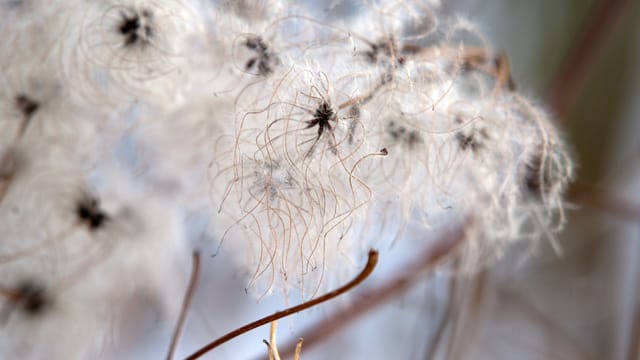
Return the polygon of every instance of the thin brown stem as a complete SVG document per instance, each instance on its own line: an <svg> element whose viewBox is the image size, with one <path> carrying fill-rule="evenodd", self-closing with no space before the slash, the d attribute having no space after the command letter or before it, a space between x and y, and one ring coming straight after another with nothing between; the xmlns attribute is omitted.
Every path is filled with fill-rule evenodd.
<svg viewBox="0 0 640 360"><path fill-rule="evenodd" d="M457 277L452 276L449 282L449 287L448 291L449 293L446 308L444 313L439 323L435 334L432 341L431 341L427 350L425 353L425 359L428 360L434 359L437 351L440 347L446 331L450 322L453 312L457 298L456 290L457 284Z"/></svg>
<svg viewBox="0 0 640 360"><path fill-rule="evenodd" d="M11 183L15 175L16 171L17 156L14 148L10 147L11 148L6 149L0 158L0 203L6 194Z"/></svg>
<svg viewBox="0 0 640 360"><path fill-rule="evenodd" d="M630 344L627 354L629 360L640 360L640 314L636 314L634 318L634 322L632 331L631 335Z"/></svg>
<svg viewBox="0 0 640 360"><path fill-rule="evenodd" d="M447 47L443 48L423 47L414 44L413 50L416 54L436 49L439 52L449 53L450 56L457 56L462 55L462 59L465 67L484 72L496 78L496 84L493 93L495 97L504 87L511 91L515 90L515 83L512 77L510 64L506 55L502 54L494 55L484 48L471 47L467 48L459 55L459 50ZM356 105L363 105L370 101L382 87L389 83L394 77L394 72L380 74L382 77L378 83L365 93L338 105L339 110Z"/></svg>
<svg viewBox="0 0 640 360"><path fill-rule="evenodd" d="M194 251L192 258L192 269L189 283L184 296L180 314L173 334L171 343L166 357L168 360L173 359L187 315L189 309L194 295L200 271L200 255L198 251Z"/></svg>
<svg viewBox="0 0 640 360"><path fill-rule="evenodd" d="M629 0L600 0L594 6L567 55L560 67L549 89L548 105L561 118L565 118L568 110L572 107L578 95L580 90L587 78L590 70L605 46L620 20L629 11L625 11L633 2Z"/></svg>
<svg viewBox="0 0 640 360"><path fill-rule="evenodd" d="M451 322L451 329L450 334L447 340L448 344L445 359L460 359L468 357L467 349L474 341L477 335L481 320L479 316L484 297L486 273L483 271L476 274L472 278L462 282L463 287L459 296L460 302L455 305L456 309L454 318Z"/></svg>
<svg viewBox="0 0 640 360"><path fill-rule="evenodd" d="M213 349L236 337L261 326L315 306L319 304L334 298L352 289L366 279L373 272L378 260L378 252L375 250L370 250L368 256L368 261L365 267L358 276L345 285L333 291L304 303L284 310L265 317L248 324L228 333L203 347L186 358L189 360L197 359Z"/></svg>
<svg viewBox="0 0 640 360"><path fill-rule="evenodd" d="M528 321L533 324L538 324L549 339L553 339L553 344L547 344L551 347L555 344L565 344L574 356L568 356L571 358L590 360L595 359L589 352L584 349L582 344L577 341L567 333L567 330L558 325L557 321L531 304L527 298L510 289L503 287L497 287L495 290L499 299L505 304L514 304L518 313L529 316Z"/></svg>
<svg viewBox="0 0 640 360"><path fill-rule="evenodd" d="M613 214L630 221L640 221L640 204L635 204L624 199L620 196L614 194L607 190L592 186L576 184L571 195L571 199L581 205L587 206L591 208L607 212Z"/></svg>
<svg viewBox="0 0 640 360"><path fill-rule="evenodd" d="M299 336L305 340L305 350L318 345L358 318L366 314L373 309L383 304L407 290L429 270L433 269L436 265L448 258L463 241L465 237L465 229L468 221L464 225L443 234L430 246L426 248L406 267L404 271L381 285L364 292L351 304L331 315L325 320L320 322ZM281 348L281 356L289 359L296 349L296 341L291 341Z"/></svg>

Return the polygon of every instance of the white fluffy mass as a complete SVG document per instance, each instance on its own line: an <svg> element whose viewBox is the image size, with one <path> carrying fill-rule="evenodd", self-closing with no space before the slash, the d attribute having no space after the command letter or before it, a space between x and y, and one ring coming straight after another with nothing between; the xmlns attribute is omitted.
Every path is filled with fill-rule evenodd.
<svg viewBox="0 0 640 360"><path fill-rule="evenodd" d="M402 229L409 223L425 229L424 243L428 243L430 231L466 218L472 219L461 254L466 269L472 271L503 254L507 244L522 240L553 239L564 223L562 195L574 172L561 138L547 113L516 91L506 61L466 22L439 21L438 1L363 2L353 14L328 20L280 1L150 1L128 0L88 1L75 4L60 0L44 3L26 0L0 3L0 210L0 321L4 322L0 344L1 358L66 358L91 357L110 336L113 318L137 295L158 299L168 320L175 318L194 239L187 239L186 213L205 212L210 217L209 235L218 243L218 256L232 256L252 293L259 297L277 290L309 298L345 280L369 247L402 240ZM52 341L61 330L73 343Z"/></svg>

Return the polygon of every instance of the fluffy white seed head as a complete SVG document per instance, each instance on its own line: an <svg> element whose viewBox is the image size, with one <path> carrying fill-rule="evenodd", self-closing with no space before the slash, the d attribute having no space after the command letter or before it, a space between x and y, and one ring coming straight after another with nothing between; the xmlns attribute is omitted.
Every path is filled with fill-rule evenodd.
<svg viewBox="0 0 640 360"><path fill-rule="evenodd" d="M491 50L488 41L467 20L442 20L437 1L364 1L357 10L334 21L314 19L309 11L278 2L226 2L111 0L70 5L59 0L46 7L24 0L11 7L0 5L1 31L7 40L0 45L0 228L0 285L6 305L20 311L29 295L47 290L55 300L40 324L11 314L9 322L17 335L2 340L2 355L37 357L55 327L88 335L80 348L61 342L55 356L85 356L101 345L105 329L89 321L91 308L99 309L100 325L108 322L140 297L150 298L170 316L174 316L190 239L185 239L186 213L207 212L221 254L230 254L246 277L247 288L258 296L275 291L299 291L305 299L345 279L365 248L391 238L402 242L404 228L421 228L426 235L417 246L429 241L432 231L463 218L473 218L461 251L463 269L473 271L501 256L509 244L522 240L553 239L564 223L563 193L573 176L573 166L562 139L546 112L515 90L505 58ZM43 335L30 345L23 339L29 331Z"/></svg>

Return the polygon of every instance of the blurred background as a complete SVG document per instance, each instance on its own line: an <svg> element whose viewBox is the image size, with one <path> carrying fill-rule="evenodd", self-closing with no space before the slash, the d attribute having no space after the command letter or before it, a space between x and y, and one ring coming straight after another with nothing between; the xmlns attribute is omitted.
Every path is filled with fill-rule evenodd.
<svg viewBox="0 0 640 360"><path fill-rule="evenodd" d="M514 251L492 267L472 277L451 278L444 274L428 273L402 291L397 291L382 305L368 309L362 317L343 316L348 324L340 330L324 329L330 336L324 341L301 347L303 359L640 359L640 100L640 50L640 2L619 0L549 0L527 1L491 0L443 0L441 6L443 15L453 18L463 17L478 25L497 51L503 51L509 58L514 79L519 91L535 99L557 117L557 121L573 150L578 167L577 178L569 193L568 225L560 239L562 254L555 253L548 241L543 241L532 251ZM244 292L242 279L229 277L230 264L218 256L214 261L203 259L203 275L178 355L183 355L228 331L286 306L281 300L269 297L258 303ZM334 319L337 310L351 307L357 295L393 279L404 268L401 260L382 263L372 278L349 296L279 322L279 343L282 348L322 321ZM210 358L242 359L265 357L267 352L262 340L270 336L267 325L224 345L210 354ZM358 9L345 2L309 2L308 6L320 16L345 16ZM404 249L399 245L393 249L397 259L407 259L415 249ZM141 344L141 351L155 345ZM160 338L170 336L166 330Z"/></svg>
<svg viewBox="0 0 640 360"><path fill-rule="evenodd" d="M504 262L487 273L494 283L485 289L492 299L475 341L465 358L570 359L640 359L640 319L640 165L640 72L634 66L640 62L640 3L633 1L452 1L442 4L453 13L463 13L480 24L497 49L502 49L508 54L519 90L541 100L548 110L556 114L559 126L564 129L578 165L577 178L570 191L569 198L574 207L569 213L569 224L560 238L564 253L560 257L544 245L521 265Z"/></svg>

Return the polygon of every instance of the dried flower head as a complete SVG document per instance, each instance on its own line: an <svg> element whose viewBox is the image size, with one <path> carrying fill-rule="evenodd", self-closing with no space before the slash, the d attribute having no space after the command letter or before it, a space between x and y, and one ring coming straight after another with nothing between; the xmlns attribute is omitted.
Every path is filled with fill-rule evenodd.
<svg viewBox="0 0 640 360"><path fill-rule="evenodd" d="M472 217L458 253L462 270L473 272L504 254L509 243L555 237L564 224L564 192L573 175L572 162L560 135L547 114L516 90L506 55L493 50L474 25L463 20L447 20L438 13L438 1L363 1L353 12L338 19L317 19L312 10L278 1L123 0L87 1L74 4L56 0L46 7L32 1L0 5L0 70L0 294L5 307L14 310L7 319L8 335L0 338L0 358L45 358L48 345L54 358L91 358L104 344L106 329L126 326L120 316L132 302L145 298L166 320L177 314L185 266L194 242L215 239L219 252L230 255L246 278L246 289L259 296L278 291L308 299L346 278L369 246L404 240L406 228L422 232L416 248L429 241L433 230ZM61 330L77 343L51 341ZM191 216L207 220L196 227Z"/></svg>

